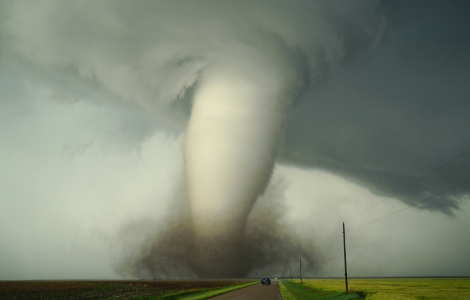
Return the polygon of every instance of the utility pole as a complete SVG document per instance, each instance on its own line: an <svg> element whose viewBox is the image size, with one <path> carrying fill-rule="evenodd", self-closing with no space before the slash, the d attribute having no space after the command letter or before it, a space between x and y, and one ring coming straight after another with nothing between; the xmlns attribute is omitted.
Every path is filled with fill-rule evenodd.
<svg viewBox="0 0 470 300"><path fill-rule="evenodd" d="M345 225L343 221L343 238L344 252L344 256L345 274L345 278L346 294L348 294L348 285L347 272L347 268L346 251L345 234Z"/></svg>
<svg viewBox="0 0 470 300"><path fill-rule="evenodd" d="M291 268L290 269L290 279L292 282L292 277Z"/></svg>
<svg viewBox="0 0 470 300"><path fill-rule="evenodd" d="M300 260L300 275L301 285L302 283L302 276L301 263L301 257Z"/></svg>

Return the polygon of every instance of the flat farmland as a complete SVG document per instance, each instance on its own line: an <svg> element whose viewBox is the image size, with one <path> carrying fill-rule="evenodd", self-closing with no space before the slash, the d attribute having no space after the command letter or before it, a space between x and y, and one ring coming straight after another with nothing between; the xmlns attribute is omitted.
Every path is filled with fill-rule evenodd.
<svg viewBox="0 0 470 300"><path fill-rule="evenodd" d="M185 297L194 296L206 292L220 290L220 289L227 290L248 284L253 281L241 279L239 280L187 280L183 281L177 280L131 280L101 281L0 281L0 299L58 299L84 300L87 299L180 299L184 299Z"/></svg>
<svg viewBox="0 0 470 300"><path fill-rule="evenodd" d="M339 299L393 300L398 299L408 300L417 299L421 300L430 299L435 299L470 300L470 278L378 278L356 279L348 279L349 291L357 294L357 298L353 297L349 299L348 295L338 296ZM293 285L290 281L284 280L284 293L291 291L291 298L296 299L295 295L299 293L308 297L301 299L328 299L328 296L345 291L345 286L344 279L304 279L302 286L299 279L293 279ZM306 288L311 291L312 297L308 296L309 292L304 289ZM283 294L283 299L289 299L289 295L285 298Z"/></svg>

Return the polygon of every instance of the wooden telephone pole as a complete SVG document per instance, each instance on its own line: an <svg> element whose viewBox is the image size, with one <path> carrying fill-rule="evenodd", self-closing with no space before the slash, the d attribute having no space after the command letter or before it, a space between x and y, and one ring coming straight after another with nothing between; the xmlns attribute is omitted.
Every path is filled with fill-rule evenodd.
<svg viewBox="0 0 470 300"><path fill-rule="evenodd" d="M302 276L301 263L301 257L300 260L300 275L301 285L302 283Z"/></svg>
<svg viewBox="0 0 470 300"><path fill-rule="evenodd" d="M345 225L343 221L343 238L344 252L344 256L345 274L345 279L346 293L348 293L348 285L347 272L347 268L346 251L345 234Z"/></svg>

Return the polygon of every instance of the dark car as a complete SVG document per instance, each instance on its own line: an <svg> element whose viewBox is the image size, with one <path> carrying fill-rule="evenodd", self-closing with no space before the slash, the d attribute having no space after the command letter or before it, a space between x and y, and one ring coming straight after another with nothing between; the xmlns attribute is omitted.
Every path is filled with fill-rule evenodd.
<svg viewBox="0 0 470 300"><path fill-rule="evenodd" d="M264 285L271 285L271 280L269 278L265 278L261 280L261 283Z"/></svg>

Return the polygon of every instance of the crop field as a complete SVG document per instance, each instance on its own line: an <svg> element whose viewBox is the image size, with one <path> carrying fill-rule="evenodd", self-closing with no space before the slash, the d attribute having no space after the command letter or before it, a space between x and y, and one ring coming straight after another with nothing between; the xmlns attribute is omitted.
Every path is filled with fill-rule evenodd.
<svg viewBox="0 0 470 300"><path fill-rule="evenodd" d="M284 300L295 299L355 299L378 300L408 300L417 299L421 300L432 299L470 300L470 278L384 278L382 279L349 279L349 292L357 294L354 296L344 294L345 288L344 279L303 279L304 284L300 285L300 280L296 279L292 282L284 280L281 286L281 292Z"/></svg>
<svg viewBox="0 0 470 300"><path fill-rule="evenodd" d="M251 281L241 280L195 280L181 281L159 280L125 280L121 281L0 281L0 300L13 299L58 299L68 299L72 300L91 299L164 299L166 300L183 299L192 296L210 292L210 291L227 290L248 284Z"/></svg>

